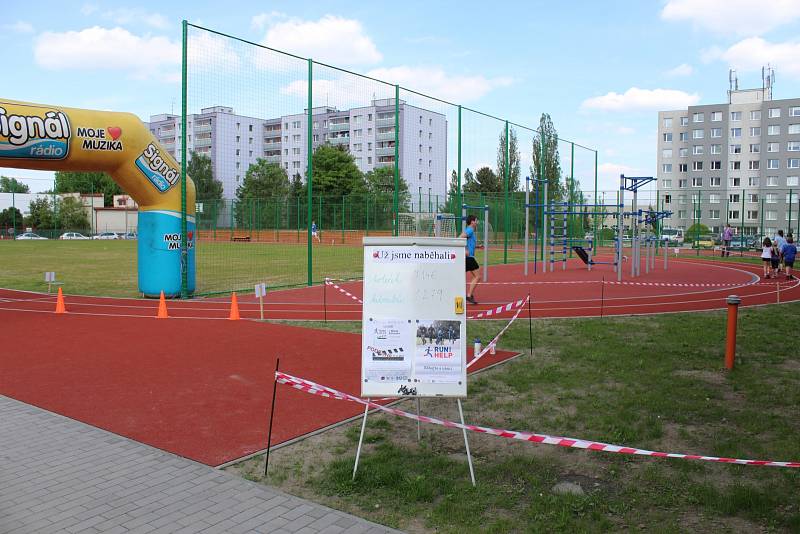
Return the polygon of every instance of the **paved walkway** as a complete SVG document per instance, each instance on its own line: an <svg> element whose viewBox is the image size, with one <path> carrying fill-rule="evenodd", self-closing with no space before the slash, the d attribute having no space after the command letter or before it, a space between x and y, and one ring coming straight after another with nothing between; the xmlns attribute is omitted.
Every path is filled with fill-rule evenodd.
<svg viewBox="0 0 800 534"><path fill-rule="evenodd" d="M0 395L0 533L90 532L115 533L177 532L186 533L359 533L377 534L395 531L240 478Z"/></svg>

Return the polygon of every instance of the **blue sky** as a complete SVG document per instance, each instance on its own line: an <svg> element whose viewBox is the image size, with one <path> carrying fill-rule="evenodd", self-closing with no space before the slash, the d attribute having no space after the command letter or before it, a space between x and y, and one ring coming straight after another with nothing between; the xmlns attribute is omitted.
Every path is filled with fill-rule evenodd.
<svg viewBox="0 0 800 534"><path fill-rule="evenodd" d="M145 120L152 114L180 110L180 43L182 19L219 31L360 72L535 128L542 112L550 113L560 136L599 150L600 189L614 190L620 173L653 175L656 170L657 111L726 101L729 67L737 68L741 88L761 86L760 67L770 62L777 72L774 98L797 98L800 78L800 41L796 29L800 14L800 3L795 0L706 0L529 2L308 2L303 0L263 2L154 2L143 0L124 2L13 2L4 4L0 35L5 76L1 97L58 105L133 112ZM477 120L464 130L474 147L467 149L473 165L493 164L498 124ZM50 173L4 169L3 174L29 178L33 191L49 188ZM292 101L292 76L284 73L278 83L264 88L277 101ZM586 191L594 187L586 167L593 154L578 151L576 170ZM218 95L236 94L237 83L247 83L245 73L227 78ZM219 54L214 61L225 62L227 51L215 49L213 42L208 49ZM569 166L569 150L562 144L562 165ZM529 160L526 142L522 145L523 164ZM223 77L221 65L208 71ZM239 109L244 102L229 102Z"/></svg>

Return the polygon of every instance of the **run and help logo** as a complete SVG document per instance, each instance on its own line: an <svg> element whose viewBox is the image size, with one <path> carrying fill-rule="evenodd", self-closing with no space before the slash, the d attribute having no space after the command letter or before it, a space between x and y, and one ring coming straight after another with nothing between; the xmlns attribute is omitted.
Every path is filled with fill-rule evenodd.
<svg viewBox="0 0 800 534"><path fill-rule="evenodd" d="M175 184L180 176L180 171L170 165L153 143L149 143L142 153L135 161L136 166L143 175L157 188L159 192L165 192Z"/></svg>
<svg viewBox="0 0 800 534"><path fill-rule="evenodd" d="M450 263L455 261L457 257L455 250L436 248L379 248L372 252L373 261L377 263Z"/></svg>
<svg viewBox="0 0 800 534"><path fill-rule="evenodd" d="M69 151L71 131L69 119L65 113L51 108L27 105L23 106L16 106L5 104L0 107L0 158L22 159L59 160L65 159L68 155ZM8 112L12 106L23 112Z"/></svg>

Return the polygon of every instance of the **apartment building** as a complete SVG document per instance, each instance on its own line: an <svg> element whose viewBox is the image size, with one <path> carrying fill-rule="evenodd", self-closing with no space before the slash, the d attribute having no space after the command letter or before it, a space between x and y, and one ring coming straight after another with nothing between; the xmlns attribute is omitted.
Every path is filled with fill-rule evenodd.
<svg viewBox="0 0 800 534"><path fill-rule="evenodd" d="M664 111L658 113L658 147L657 160L659 197L665 209L673 211L673 217L666 222L669 226L685 230L697 221L719 234L726 223L747 235L773 235L779 229L797 231L800 214L798 195L800 191L800 98L773 100L771 84L768 78L762 88L741 90L732 86L728 93L728 103L692 106L684 110Z"/></svg>
<svg viewBox="0 0 800 534"><path fill-rule="evenodd" d="M290 179L297 173L304 181L307 168L308 120L306 112L272 119L260 119L236 115L231 107L202 108L201 113L187 116L187 145L189 150L209 155L216 178L224 183L224 198L233 198L249 166L259 158L282 165ZM395 167L395 99L375 99L369 106L340 110L329 106L312 108L312 149L326 143L346 147L353 156L358 168L365 173L381 167ZM444 115L413 106L399 101L399 172L408 184L412 197L424 196L437 195L444 199L447 180L447 122ZM180 161L181 116L162 114L152 116L148 127L167 150Z"/></svg>

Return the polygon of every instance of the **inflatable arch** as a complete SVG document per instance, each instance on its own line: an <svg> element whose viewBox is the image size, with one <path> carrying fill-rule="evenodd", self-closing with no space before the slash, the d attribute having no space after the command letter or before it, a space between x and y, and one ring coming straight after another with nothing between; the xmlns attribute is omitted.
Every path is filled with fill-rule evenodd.
<svg viewBox="0 0 800 534"><path fill-rule="evenodd" d="M97 111L41 105L0 99L0 167L72 171L105 171L139 204L138 232L138 291L147 296L159 296L162 289L167 296L178 297L181 293L181 207L180 166L160 145L141 121L134 114ZM195 186L187 175L186 205L187 211L187 240L188 250L187 267L188 291L193 294L195 286Z"/></svg>

